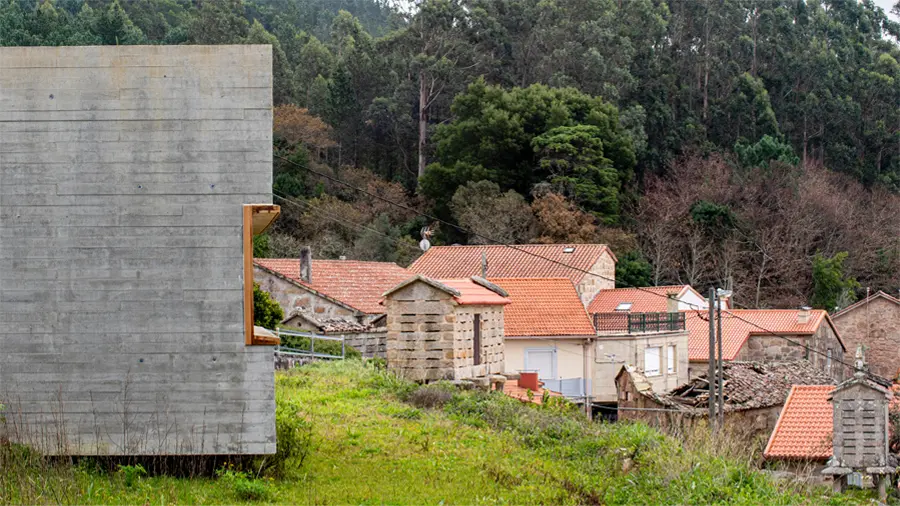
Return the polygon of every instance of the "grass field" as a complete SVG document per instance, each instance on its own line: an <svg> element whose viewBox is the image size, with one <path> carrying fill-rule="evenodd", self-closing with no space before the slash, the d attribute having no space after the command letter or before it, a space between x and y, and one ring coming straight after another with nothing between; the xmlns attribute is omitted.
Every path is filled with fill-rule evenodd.
<svg viewBox="0 0 900 506"><path fill-rule="evenodd" d="M260 478L231 469L218 478L148 477L135 468L105 473L89 462L52 464L19 447L5 447L0 464L0 498L5 503L109 504L229 504L250 502L304 504L828 504L853 504L868 501L868 493L831 497L825 488L801 488L771 481L752 467L739 445L676 441L640 424L593 424L562 403L539 409L494 393L460 392L439 385L420 389L359 361L313 365L277 376L278 408L302 420L303 433L310 436L305 459L291 458L279 478Z"/></svg>

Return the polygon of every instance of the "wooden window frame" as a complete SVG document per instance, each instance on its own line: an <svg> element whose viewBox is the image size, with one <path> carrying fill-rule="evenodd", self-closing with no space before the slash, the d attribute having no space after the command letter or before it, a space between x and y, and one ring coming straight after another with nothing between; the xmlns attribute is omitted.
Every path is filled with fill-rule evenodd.
<svg viewBox="0 0 900 506"><path fill-rule="evenodd" d="M278 345L281 340L267 332L256 332L254 323L253 288L254 284L253 273L253 237L264 232L274 221L280 213L280 206L271 204L243 204L242 227L243 257L243 300L244 312L243 316L245 341L245 345Z"/></svg>

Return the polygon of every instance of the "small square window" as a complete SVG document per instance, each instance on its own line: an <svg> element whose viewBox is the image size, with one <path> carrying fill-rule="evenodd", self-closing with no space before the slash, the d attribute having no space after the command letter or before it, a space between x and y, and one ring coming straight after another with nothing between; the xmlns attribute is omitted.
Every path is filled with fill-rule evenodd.
<svg viewBox="0 0 900 506"><path fill-rule="evenodd" d="M564 247L563 249L563 253L572 253L575 251L575 247Z"/></svg>
<svg viewBox="0 0 900 506"><path fill-rule="evenodd" d="M630 311L633 304L634 303L628 302L621 302L616 306L615 311Z"/></svg>

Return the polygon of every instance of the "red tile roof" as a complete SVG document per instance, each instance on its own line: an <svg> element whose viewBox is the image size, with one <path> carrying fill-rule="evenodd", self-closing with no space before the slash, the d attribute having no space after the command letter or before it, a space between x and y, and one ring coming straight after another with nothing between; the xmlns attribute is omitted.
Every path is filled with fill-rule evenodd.
<svg viewBox="0 0 900 506"><path fill-rule="evenodd" d="M832 454L833 412L831 401L827 400L835 387L831 385L794 385L788 397L764 452L765 458L812 459L828 459Z"/></svg>
<svg viewBox="0 0 900 506"><path fill-rule="evenodd" d="M488 266L487 278L533 278L566 277L577 283L581 281L585 274L600 258L606 251L615 259L608 247L602 244L530 244L511 247L499 245L455 246L436 246L431 248L415 261L408 269L413 272L435 278L462 278L481 275L482 253L486 254ZM565 252L565 248L575 248L570 254Z"/></svg>
<svg viewBox="0 0 900 506"><path fill-rule="evenodd" d="M373 314L384 313L385 309L379 303L383 292L409 278L411 274L405 269L393 263L385 262L372 262L348 260L312 260L311 269L311 283L300 282L299 259L254 259L254 263L258 266L287 278L298 284L312 289L364 313Z"/></svg>
<svg viewBox="0 0 900 506"><path fill-rule="evenodd" d="M469 279L437 279L436 282L455 290L460 294L453 297L459 305L505 305L510 303L509 299Z"/></svg>
<svg viewBox="0 0 900 506"><path fill-rule="evenodd" d="M619 303L628 302L632 304L630 311L635 313L654 312L664 312L668 310L666 297L670 293L674 293L680 296L688 290L694 290L690 285L675 285L671 286L664 286L636 288L622 288L602 290L598 293L588 307L588 313L600 313L615 312ZM698 298L703 299L698 293Z"/></svg>
<svg viewBox="0 0 900 506"><path fill-rule="evenodd" d="M865 307L866 304L877 298L883 298L900 306L900 300L882 291L878 291L868 297L858 301L851 305L846 307L831 315L833 319L861 307Z"/></svg>
<svg viewBox="0 0 900 506"><path fill-rule="evenodd" d="M734 360L751 335L767 335L770 331L779 335L813 335L823 322L830 323L824 310L810 310L810 315L806 323L798 323L799 310L772 309L752 310L742 310L735 309L722 312L723 348L723 359ZM708 354L709 325L706 311L686 311L686 326L689 333L689 360L694 361L708 360Z"/></svg>
<svg viewBox="0 0 900 506"><path fill-rule="evenodd" d="M564 278L494 278L489 280L508 292L511 303L504 309L504 329L506 337L545 336L595 336L595 330L571 280Z"/></svg>

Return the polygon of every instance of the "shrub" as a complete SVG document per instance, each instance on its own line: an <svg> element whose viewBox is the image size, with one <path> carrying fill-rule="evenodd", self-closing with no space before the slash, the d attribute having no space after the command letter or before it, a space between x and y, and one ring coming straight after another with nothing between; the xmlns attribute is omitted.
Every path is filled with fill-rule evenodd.
<svg viewBox="0 0 900 506"><path fill-rule="evenodd" d="M269 329L273 329L279 325L283 319L283 311L280 306L269 293L262 290L257 283L254 283L253 301L254 317L254 324Z"/></svg>
<svg viewBox="0 0 900 506"><path fill-rule="evenodd" d="M263 458L262 462L258 465L260 472L280 477L284 476L290 461L292 470L301 468L311 449L312 437L312 424L301 416L299 405L295 402L284 399L278 399L276 410L276 453L272 456Z"/></svg>
<svg viewBox="0 0 900 506"><path fill-rule="evenodd" d="M442 408L453 399L454 392L449 389L445 386L440 384L433 384L419 387L409 394L407 401L417 408Z"/></svg>
<svg viewBox="0 0 900 506"><path fill-rule="evenodd" d="M146 475L147 473L144 467L139 464L134 465L118 465L119 472L124 478L125 487L131 488L138 483L141 477Z"/></svg>
<svg viewBox="0 0 900 506"><path fill-rule="evenodd" d="M267 485L263 480L250 478L247 473L228 468L222 468L216 473L220 480L230 487L232 491L238 499L246 501L255 501L267 499L269 495L269 491Z"/></svg>

